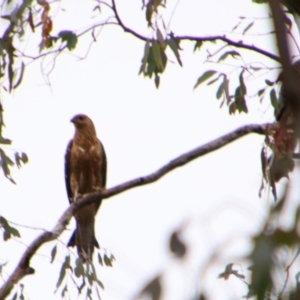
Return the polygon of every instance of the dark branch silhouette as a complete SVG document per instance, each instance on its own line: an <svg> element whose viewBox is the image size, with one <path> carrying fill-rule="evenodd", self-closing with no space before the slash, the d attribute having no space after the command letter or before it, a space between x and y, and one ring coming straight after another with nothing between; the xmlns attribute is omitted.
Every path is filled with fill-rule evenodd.
<svg viewBox="0 0 300 300"><path fill-rule="evenodd" d="M280 58L276 55L257 47L253 45L244 44L242 41L235 42L225 36L218 36L204 37L184 36L175 36L175 40L186 40L199 42L212 41L220 40L232 46L249 50L254 51L267 57L278 62L280 62Z"/></svg>
<svg viewBox="0 0 300 300"><path fill-rule="evenodd" d="M283 80L286 87L287 93L285 97L286 105L290 107L293 113L295 120L299 120L300 112L300 104L299 102L300 88L298 80L299 76L296 70L292 66L291 58L291 54L288 43L285 28L283 25L284 23L284 14L280 6L279 2L274 0L269 1L270 8L272 13L276 36L277 44L280 56L280 61L282 65L283 71ZM299 132L298 126L296 126L296 132L300 133ZM299 122L296 123L299 125Z"/></svg>
<svg viewBox="0 0 300 300"><path fill-rule="evenodd" d="M254 51L267 57L278 62L280 62L280 58L276 55L274 54L259 48L253 45L244 44L242 41L235 42L225 36L210 36L204 37L188 36L184 35L186 36L173 36L173 39L179 41L187 40L192 41L198 42L213 41L220 40L228 44L229 45L239 48L248 49L246 50ZM115 0L112 0L112 5L111 9L112 9L115 15L115 17L119 26L121 26L124 31L131 34L137 38L146 42L147 41L154 41L154 39L150 39L138 33L125 25L119 15L116 7Z"/></svg>
<svg viewBox="0 0 300 300"><path fill-rule="evenodd" d="M131 180L104 191L97 192L84 195L81 201L73 204L68 207L62 215L52 230L41 233L28 247L23 254L18 264L15 269L0 289L0 299L4 299L11 291L16 283L23 279L22 278L35 272L33 268L30 265L30 261L40 247L45 243L56 239L65 229L75 211L87 204L94 202L101 201L101 199L108 198L121 193L138 186L149 184L158 180L171 171L188 163L200 157L219 149L240 138L250 133L254 133L263 135L267 132L268 126L272 126L272 124L264 124L260 125L256 124L250 124L239 128L214 140L196 148L177 157L156 171L148 175Z"/></svg>

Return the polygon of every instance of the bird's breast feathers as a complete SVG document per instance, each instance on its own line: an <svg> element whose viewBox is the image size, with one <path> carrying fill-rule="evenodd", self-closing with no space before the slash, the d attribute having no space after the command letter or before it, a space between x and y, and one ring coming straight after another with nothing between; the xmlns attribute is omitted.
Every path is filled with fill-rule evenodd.
<svg viewBox="0 0 300 300"><path fill-rule="evenodd" d="M104 161L104 154L100 143L99 142L95 145L79 145L74 143L71 150L70 169L71 188L73 196L73 199L78 193L82 194L95 191L98 188L102 188L104 184L101 172L99 172Z"/></svg>
<svg viewBox="0 0 300 300"><path fill-rule="evenodd" d="M71 151L71 155L76 158L84 160L86 159L90 159L93 157L101 157L102 153L101 149L102 150L100 145L91 145L86 146L78 145L75 143L74 144Z"/></svg>

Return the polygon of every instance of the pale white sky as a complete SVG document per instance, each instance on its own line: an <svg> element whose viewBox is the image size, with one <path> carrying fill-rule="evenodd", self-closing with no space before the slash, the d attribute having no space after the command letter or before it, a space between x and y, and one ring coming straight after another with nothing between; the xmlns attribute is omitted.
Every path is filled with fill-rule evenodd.
<svg viewBox="0 0 300 300"><path fill-rule="evenodd" d="M63 164L65 149L74 132L70 119L76 113L86 113L94 122L99 136L105 147L108 159L108 188L133 178L151 173L178 155L245 124L272 121L272 112L266 101L262 109L255 98L251 99L249 115L228 116L227 108L220 109L215 97L216 87L192 90L197 78L207 69L216 69L217 65L203 62L207 52L192 54L194 44L183 43L182 59L184 68L170 62L161 80L160 90L156 90L153 82L138 75L144 44L115 26L107 26L102 31L85 60L79 60L73 55L82 56L87 52L90 36L82 37L75 52L60 55L49 78L51 86L47 85L41 73L40 61L27 67L22 86L10 95L3 94L6 126L5 135L14 140L14 149L25 151L29 157L29 164L20 170L15 169L13 175L17 186L1 178L1 213L9 220L25 225L51 229L68 204L64 183ZM233 277L226 282L216 278L229 262L243 263L244 275L249 275L245 269L249 265L240 259L249 249L248 234L254 234L266 213L266 207L273 201L272 197L257 198L261 180L260 151L264 137L251 135L172 172L156 183L128 191L103 202L97 216L96 235L101 246L117 258L113 269L98 267L97 272L106 289L100 294L103 300L129 300L147 280L158 273L165 273L166 290L163 299L191 299L197 289L207 291L215 300L239 299L247 293L246 286ZM265 7L253 5L250 1L231 1L190 0L186 1L168 1L164 17L168 23L175 7L170 27L176 34L203 35L227 34L238 21L237 16L266 16ZM43 246L31 262L37 274L24 278L25 294L29 299L60 299L60 292L53 294L63 258L68 252L64 245L68 240L74 227L73 221L57 243L59 251L57 260L50 266L50 252L55 243ZM55 34L62 29L82 29L101 20L101 16L90 12L95 3L69 0L52 9ZM12 271L25 248L39 232L19 227L23 239L5 243L0 239L0 261L8 261L4 276ZM119 13L126 25L149 37L151 33L144 23L144 14L141 10L142 1L117 1ZM168 240L171 233L184 223L184 237L189 253L184 261L178 263L169 253ZM274 45L268 36L256 37L256 33L270 31L268 21L258 21L247 41L258 41L258 45L274 52ZM26 52L39 43L39 36L32 35L22 46ZM218 254L210 268L206 269L207 262L216 249ZM244 59L260 61L262 57L249 55ZM252 81L254 86L263 84L260 78ZM42 62L44 67L52 60L48 59ZM233 36L237 41L243 36ZM77 254L72 249L73 259Z"/></svg>

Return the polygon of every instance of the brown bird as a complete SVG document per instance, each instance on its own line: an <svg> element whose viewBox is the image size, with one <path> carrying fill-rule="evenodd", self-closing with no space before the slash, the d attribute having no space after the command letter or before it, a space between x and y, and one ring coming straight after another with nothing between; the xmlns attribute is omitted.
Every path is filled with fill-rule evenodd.
<svg viewBox="0 0 300 300"><path fill-rule="evenodd" d="M107 164L105 151L103 145L97 137L95 128L91 119L87 115L80 114L73 117L71 120L75 127L75 134L73 139L69 142L65 156L65 180L68 197L70 203L80 200L82 195L105 188L106 184L106 176ZM95 222L95 217L101 202L87 205L81 208L74 215L76 222L76 228L71 237L68 243L68 247L77 246L78 255L84 260L92 261L94 247L99 248L99 245L96 239L94 226Z"/></svg>

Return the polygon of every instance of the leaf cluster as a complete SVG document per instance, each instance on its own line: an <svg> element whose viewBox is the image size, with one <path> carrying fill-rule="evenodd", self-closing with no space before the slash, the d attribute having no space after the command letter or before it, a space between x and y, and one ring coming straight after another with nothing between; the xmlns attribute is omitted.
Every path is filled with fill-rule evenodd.
<svg viewBox="0 0 300 300"><path fill-rule="evenodd" d="M87 299L93 299L93 290L95 290L97 294L98 298L100 298L100 292L98 288L104 289L104 285L98 277L96 271L96 267L93 262L84 262L81 257L77 257L73 263L69 254L65 258L60 270L59 275L56 286L56 293L61 287L61 295L63 298L67 294L69 286L69 282L70 281L66 280L67 275L72 278L72 282L79 294L85 293ZM108 255L106 251L103 253L97 252L98 262L99 266L113 267L113 262L116 260L113 254ZM55 259L57 252L57 246L55 245L51 251L51 258L50 262L52 263ZM62 285L63 283L66 283L62 286Z"/></svg>
<svg viewBox="0 0 300 300"><path fill-rule="evenodd" d="M20 238L21 236L19 232L16 228L11 226L7 220L2 216L0 216L0 229L2 229L3 233L3 240L6 241L7 241L13 237L17 237Z"/></svg>
<svg viewBox="0 0 300 300"><path fill-rule="evenodd" d="M157 40L149 40L145 43L144 52L139 73L140 74L142 73L146 77L152 78L153 74L156 88L158 88L160 83L160 78L159 74L163 73L167 65L168 58L166 52L167 48L171 49L175 56L180 66L182 66L182 64L179 51L180 51L180 41L176 40L172 34L167 38L164 38L160 30L157 28Z"/></svg>
<svg viewBox="0 0 300 300"><path fill-rule="evenodd" d="M294 299L289 297L299 288L298 276L293 289L286 292L288 278L290 270L293 264L297 259L300 253L299 233L298 233L300 210L299 206L292 216L292 226L288 229L283 229L278 222L284 215L286 209L291 209L286 191L283 196L274 207L270 209L269 215L263 228L257 235L253 237L253 249L249 257L253 264L251 268L252 273L251 278L251 282L249 286L249 291L248 298L253 295L256 295L258 300L271 299L270 295L277 295L275 299ZM282 264L282 249L284 252L295 253L294 257L288 265L286 258ZM285 284L278 285L275 274L279 274L279 278L282 282L282 277L286 276Z"/></svg>

